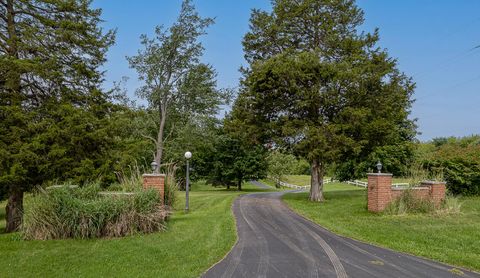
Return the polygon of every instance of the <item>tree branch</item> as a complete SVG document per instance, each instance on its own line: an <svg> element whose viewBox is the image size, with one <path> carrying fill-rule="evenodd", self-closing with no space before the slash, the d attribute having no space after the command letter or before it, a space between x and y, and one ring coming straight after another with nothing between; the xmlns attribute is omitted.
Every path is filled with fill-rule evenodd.
<svg viewBox="0 0 480 278"><path fill-rule="evenodd" d="M157 145L157 140L150 136L142 134L139 135L142 137L148 139L154 142L155 145Z"/></svg>
<svg viewBox="0 0 480 278"><path fill-rule="evenodd" d="M164 142L166 142L172 133L173 133L175 124L173 123L170 131L168 135L165 137Z"/></svg>

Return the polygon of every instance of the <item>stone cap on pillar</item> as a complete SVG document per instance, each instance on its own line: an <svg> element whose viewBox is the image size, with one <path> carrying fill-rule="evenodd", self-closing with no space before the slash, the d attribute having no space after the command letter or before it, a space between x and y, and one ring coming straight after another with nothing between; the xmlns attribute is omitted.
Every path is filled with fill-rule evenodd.
<svg viewBox="0 0 480 278"><path fill-rule="evenodd" d="M424 185L444 185L447 183L443 181L433 181L427 180L425 181L421 181L421 184Z"/></svg>
<svg viewBox="0 0 480 278"><path fill-rule="evenodd" d="M156 177L161 176L165 177L167 175L163 174L143 174L142 177Z"/></svg>
<svg viewBox="0 0 480 278"><path fill-rule="evenodd" d="M368 176L393 176L393 174L389 173L367 173Z"/></svg>

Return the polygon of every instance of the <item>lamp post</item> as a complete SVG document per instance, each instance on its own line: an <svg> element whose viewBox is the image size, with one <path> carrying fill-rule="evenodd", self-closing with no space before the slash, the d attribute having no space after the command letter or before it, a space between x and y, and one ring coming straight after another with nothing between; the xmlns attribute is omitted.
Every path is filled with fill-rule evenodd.
<svg viewBox="0 0 480 278"><path fill-rule="evenodd" d="M152 169L152 173L155 173L157 169L158 165L155 161L152 161L150 165Z"/></svg>
<svg viewBox="0 0 480 278"><path fill-rule="evenodd" d="M379 173L381 173L382 167L383 166L379 160L376 165L378 172Z"/></svg>
<svg viewBox="0 0 480 278"><path fill-rule="evenodd" d="M189 212L189 182L190 184L189 175L189 160L192 156L192 153L188 151L184 153L184 155L186 159L186 204L185 211Z"/></svg>

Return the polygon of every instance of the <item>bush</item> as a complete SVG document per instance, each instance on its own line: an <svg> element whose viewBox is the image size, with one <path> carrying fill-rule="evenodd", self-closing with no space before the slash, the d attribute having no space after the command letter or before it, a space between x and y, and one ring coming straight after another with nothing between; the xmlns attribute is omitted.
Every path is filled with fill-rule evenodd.
<svg viewBox="0 0 480 278"><path fill-rule="evenodd" d="M431 142L421 144L418 151L417 158L419 162L427 169L442 168L447 182L447 187L450 192L454 194L469 195L480 195L480 136L471 136L462 138L436 138Z"/></svg>
<svg viewBox="0 0 480 278"><path fill-rule="evenodd" d="M50 239L110 237L118 237L141 233L148 233L163 230L168 211L164 207L157 191L153 190L140 190L132 194L115 194L99 195L100 188L99 184L92 184L79 188L71 188L66 186L44 190L40 189L29 201L26 206L22 230L23 238L45 240Z"/></svg>

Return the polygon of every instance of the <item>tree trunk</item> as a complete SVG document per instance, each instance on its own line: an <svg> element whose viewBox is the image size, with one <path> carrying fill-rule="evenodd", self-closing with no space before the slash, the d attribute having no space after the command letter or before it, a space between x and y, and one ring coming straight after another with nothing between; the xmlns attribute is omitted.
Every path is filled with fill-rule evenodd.
<svg viewBox="0 0 480 278"><path fill-rule="evenodd" d="M242 179L239 179L238 182L237 187L238 185L238 190L241 191L242 189Z"/></svg>
<svg viewBox="0 0 480 278"><path fill-rule="evenodd" d="M320 163L318 159L313 159L311 167L311 185L309 199L311 201L320 202L324 200L323 191L323 184L324 168L322 164Z"/></svg>
<svg viewBox="0 0 480 278"><path fill-rule="evenodd" d="M24 194L23 191L15 191L10 193L7 204L6 209L6 221L7 223L5 231L8 232L13 232L18 231L22 222L23 216L23 198Z"/></svg>
<svg viewBox="0 0 480 278"><path fill-rule="evenodd" d="M230 184L227 183L227 190L231 189L230 188Z"/></svg>
<svg viewBox="0 0 480 278"><path fill-rule="evenodd" d="M164 142L164 138L163 140L166 117L166 109L161 107L160 112L161 116L159 129L157 137L156 153L155 158L155 162L156 162L158 166L155 172L156 174L160 173L160 166L162 161Z"/></svg>

